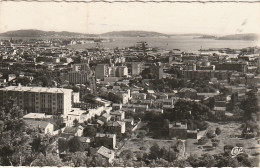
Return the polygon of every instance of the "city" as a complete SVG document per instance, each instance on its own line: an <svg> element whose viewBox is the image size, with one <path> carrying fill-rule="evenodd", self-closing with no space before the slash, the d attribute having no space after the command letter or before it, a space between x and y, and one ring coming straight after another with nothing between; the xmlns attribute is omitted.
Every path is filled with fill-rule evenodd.
<svg viewBox="0 0 260 168"><path fill-rule="evenodd" d="M40 167L44 166L89 167L259 167L259 139L260 107L260 45L253 43L257 40L253 34L226 36L211 36L199 34L172 35L146 31L115 31L97 35L90 34L23 29L25 30L9 31L0 34L0 166L21 166ZM188 49L178 49L172 42L176 37L179 43L186 43ZM220 44L207 48L201 45L210 42ZM195 46L193 42L199 46L196 50L189 48L188 43ZM228 47L226 43L235 45ZM160 42L160 46L155 45Z"/></svg>

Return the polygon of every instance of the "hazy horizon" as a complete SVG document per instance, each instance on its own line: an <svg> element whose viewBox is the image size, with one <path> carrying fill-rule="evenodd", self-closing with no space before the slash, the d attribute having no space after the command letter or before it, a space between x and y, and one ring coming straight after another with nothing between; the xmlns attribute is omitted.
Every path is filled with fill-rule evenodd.
<svg viewBox="0 0 260 168"><path fill-rule="evenodd" d="M222 34L218 33L220 34L213 33L215 34L203 33L192 32L182 33L164 33L156 31L139 30L120 30L106 32L100 33L89 33L75 32L63 30L59 31L53 31L56 32L62 32L77 33L85 35L97 35L113 32L124 32L131 31L135 32L136 31L136 32L140 31L147 32L152 32L159 33L171 36L178 35L182 35L197 34L206 35L223 36L227 35L242 34L256 34L260 35L260 33L236 33ZM5 32L0 33L0 34L13 31L30 30L43 31L47 32L51 32L54 30L49 30L33 29L17 29L15 30L9 30Z"/></svg>
<svg viewBox="0 0 260 168"><path fill-rule="evenodd" d="M89 4L79 3L31 2L1 2L0 19L0 34L9 31L32 29L47 31L64 31L88 34L100 34L113 31L150 31L168 34L191 34L195 33L213 35L221 35L236 34L253 33L260 34L260 4L256 3L252 4L248 3L209 3L205 4L193 3L139 3L135 2L129 3L93 3Z"/></svg>

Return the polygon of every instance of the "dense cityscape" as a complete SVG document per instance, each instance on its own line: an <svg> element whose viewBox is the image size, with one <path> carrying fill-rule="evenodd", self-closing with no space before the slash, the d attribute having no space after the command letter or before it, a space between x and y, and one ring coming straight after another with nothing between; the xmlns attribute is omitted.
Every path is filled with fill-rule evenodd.
<svg viewBox="0 0 260 168"><path fill-rule="evenodd" d="M244 167L259 166L259 138L260 57L260 47L252 47L236 49L224 48L202 49L195 53L182 51L178 49L166 50L149 46L149 42L141 41L128 47L104 48L101 42L108 42L112 39L106 41L98 39L53 38L45 39L38 38L30 39L9 38L0 40L0 57L1 61L0 86L0 165L5 166L94 166L139 167L143 166L206 167L210 166L223 167ZM96 47L81 49L73 49L68 47L75 44L90 43L95 43Z"/></svg>

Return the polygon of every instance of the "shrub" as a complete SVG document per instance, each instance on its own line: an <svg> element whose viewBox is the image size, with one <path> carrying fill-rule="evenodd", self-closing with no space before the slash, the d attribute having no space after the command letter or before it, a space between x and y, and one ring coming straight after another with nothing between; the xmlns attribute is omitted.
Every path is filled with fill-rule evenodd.
<svg viewBox="0 0 260 168"><path fill-rule="evenodd" d="M218 126L215 131L215 134L220 135L221 134L221 130Z"/></svg>
<svg viewBox="0 0 260 168"><path fill-rule="evenodd" d="M214 147L218 146L218 145L220 142L220 140L215 138L213 139L211 139L212 145Z"/></svg>
<svg viewBox="0 0 260 168"><path fill-rule="evenodd" d="M203 137L199 139L198 142L199 145L204 145L208 142L208 138L207 137Z"/></svg>
<svg viewBox="0 0 260 168"><path fill-rule="evenodd" d="M141 150L146 150L148 148L141 146L143 147L138 148Z"/></svg>
<svg viewBox="0 0 260 168"><path fill-rule="evenodd" d="M215 137L216 135L214 131L212 130L211 130L207 132L206 136L211 139Z"/></svg>

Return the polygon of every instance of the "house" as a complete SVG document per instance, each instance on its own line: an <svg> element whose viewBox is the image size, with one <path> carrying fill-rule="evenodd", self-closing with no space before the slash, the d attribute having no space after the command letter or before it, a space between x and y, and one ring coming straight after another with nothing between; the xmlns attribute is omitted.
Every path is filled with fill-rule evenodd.
<svg viewBox="0 0 260 168"><path fill-rule="evenodd" d="M187 130L187 138L190 139L197 139L198 137L198 130Z"/></svg>
<svg viewBox="0 0 260 168"><path fill-rule="evenodd" d="M111 115L107 113L104 113L103 115L99 117L100 120L104 122L108 122L111 118Z"/></svg>
<svg viewBox="0 0 260 168"><path fill-rule="evenodd" d="M187 125L187 123L176 122L172 124L169 124L169 136L170 138L185 139L197 139L198 137L198 130L188 130Z"/></svg>
<svg viewBox="0 0 260 168"><path fill-rule="evenodd" d="M25 120L44 120L46 116L45 113L29 113L23 116L24 121Z"/></svg>
<svg viewBox="0 0 260 168"><path fill-rule="evenodd" d="M107 131L111 133L113 133L120 134L125 133L125 127L126 123L121 121L109 121L111 122L107 122L109 123L105 126Z"/></svg>
<svg viewBox="0 0 260 168"><path fill-rule="evenodd" d="M131 113L135 113L135 108L122 108L121 110L126 112L126 114Z"/></svg>
<svg viewBox="0 0 260 168"><path fill-rule="evenodd" d="M187 139L187 126L186 122L185 124L178 122L176 122L172 124L169 124L169 137L172 138L183 139Z"/></svg>
<svg viewBox="0 0 260 168"><path fill-rule="evenodd" d="M125 112L120 110L118 110L116 111L110 112L111 117L115 120L119 120L122 121L125 117Z"/></svg>
<svg viewBox="0 0 260 168"><path fill-rule="evenodd" d="M134 119L132 118L128 118L130 119L126 119L122 120L126 123L126 128L132 128L132 127L134 124Z"/></svg>
<svg viewBox="0 0 260 168"><path fill-rule="evenodd" d="M142 100L146 99L147 95L144 93L133 93L131 94L132 98L133 99L138 100Z"/></svg>
<svg viewBox="0 0 260 168"><path fill-rule="evenodd" d="M227 101L217 101L216 99L215 104L215 106L218 107L226 107Z"/></svg>
<svg viewBox="0 0 260 168"><path fill-rule="evenodd" d="M49 122L44 121L30 120L24 120L25 124L29 127L31 128L38 129L43 133L47 134L51 134L52 135L54 131L54 125Z"/></svg>
<svg viewBox="0 0 260 168"><path fill-rule="evenodd" d="M122 104L118 104L114 103L112 105L112 109L115 110L120 110L122 108Z"/></svg>
<svg viewBox="0 0 260 168"><path fill-rule="evenodd" d="M2 78L0 78L0 86L7 86L7 80Z"/></svg>
<svg viewBox="0 0 260 168"><path fill-rule="evenodd" d="M98 154L102 156L103 158L108 159L106 160L110 163L112 163L115 156L115 152L114 151L107 148L103 146L102 146L98 149L97 154Z"/></svg>
<svg viewBox="0 0 260 168"><path fill-rule="evenodd" d="M16 79L16 75L14 74L8 74L8 81L12 81L12 80Z"/></svg>
<svg viewBox="0 0 260 168"><path fill-rule="evenodd" d="M87 137L79 137L79 139L83 144L87 144L91 142L91 138Z"/></svg>
<svg viewBox="0 0 260 168"><path fill-rule="evenodd" d="M215 92L217 93L197 93L197 97L200 99L209 98L210 97L214 97L219 95L219 92Z"/></svg>
<svg viewBox="0 0 260 168"><path fill-rule="evenodd" d="M92 100L94 101L99 105L107 107L108 106L112 103L111 102L107 100L99 98L100 97L97 97Z"/></svg>
<svg viewBox="0 0 260 168"><path fill-rule="evenodd" d="M66 136L82 136L83 132L83 127L81 126L75 126L73 127L67 127L63 130L63 134Z"/></svg>
<svg viewBox="0 0 260 168"><path fill-rule="evenodd" d="M97 146L104 146L110 149L115 149L116 147L116 134L102 133L97 133L95 138L95 142Z"/></svg>
<svg viewBox="0 0 260 168"><path fill-rule="evenodd" d="M163 109L159 108L150 108L145 110L147 111L145 112L150 112L159 114L163 114Z"/></svg>
<svg viewBox="0 0 260 168"><path fill-rule="evenodd" d="M98 125L103 126L104 124L104 122L98 119L97 122Z"/></svg>
<svg viewBox="0 0 260 168"><path fill-rule="evenodd" d="M215 115L220 116L225 116L226 108L227 107L216 107L218 106L214 107Z"/></svg>

